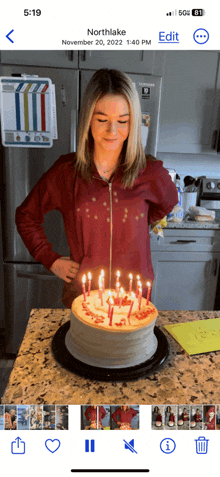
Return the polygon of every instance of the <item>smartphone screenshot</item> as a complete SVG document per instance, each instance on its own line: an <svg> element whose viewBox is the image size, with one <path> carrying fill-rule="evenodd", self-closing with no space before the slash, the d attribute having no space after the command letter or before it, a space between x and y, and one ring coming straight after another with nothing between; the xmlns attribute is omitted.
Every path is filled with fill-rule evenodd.
<svg viewBox="0 0 220 477"><path fill-rule="evenodd" d="M218 6L206 1L202 4L173 2L165 5L140 1L137 5L113 1L108 5L101 2L77 4L32 3L28 1L1 5L0 68L0 345L0 466L9 476L51 475L55 476L124 475L210 475L218 466L220 415L220 164L220 94Z"/></svg>

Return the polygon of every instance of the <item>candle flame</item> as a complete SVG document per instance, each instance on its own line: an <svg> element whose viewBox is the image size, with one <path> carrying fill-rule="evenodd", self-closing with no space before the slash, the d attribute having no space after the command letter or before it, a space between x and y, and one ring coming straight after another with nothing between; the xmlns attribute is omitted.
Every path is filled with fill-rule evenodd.
<svg viewBox="0 0 220 477"><path fill-rule="evenodd" d="M120 287L120 283L118 281L116 284L116 287L120 288L118 287Z"/></svg>
<svg viewBox="0 0 220 477"><path fill-rule="evenodd" d="M109 299L109 300L111 304L114 304L114 302L112 298Z"/></svg>
<svg viewBox="0 0 220 477"><path fill-rule="evenodd" d="M151 287L151 283L149 281L146 283L148 287Z"/></svg>
<svg viewBox="0 0 220 477"><path fill-rule="evenodd" d="M138 280L140 280L140 276L138 274L137 279Z"/></svg>
<svg viewBox="0 0 220 477"><path fill-rule="evenodd" d="M103 277L99 276L99 287L103 286L102 285L102 278Z"/></svg>
<svg viewBox="0 0 220 477"><path fill-rule="evenodd" d="M104 277L105 273L104 275L104 270L101 270L101 277Z"/></svg>
<svg viewBox="0 0 220 477"><path fill-rule="evenodd" d="M135 295L132 291L131 294L132 299L136 298L135 297Z"/></svg>
<svg viewBox="0 0 220 477"><path fill-rule="evenodd" d="M82 283L85 284L86 282L86 275L84 274L82 278Z"/></svg>
<svg viewBox="0 0 220 477"><path fill-rule="evenodd" d="M88 272L88 279L91 280L91 274L92 273Z"/></svg>
<svg viewBox="0 0 220 477"><path fill-rule="evenodd" d="M129 274L130 281L131 280L133 279L133 275L131 274Z"/></svg>
<svg viewBox="0 0 220 477"><path fill-rule="evenodd" d="M111 290L108 290L108 295L111 296L112 294Z"/></svg>
<svg viewBox="0 0 220 477"><path fill-rule="evenodd" d="M123 295L124 292L124 288L123 290L122 286L120 290Z"/></svg>
<svg viewBox="0 0 220 477"><path fill-rule="evenodd" d="M119 279L120 276L120 270L119 272L118 270L116 274Z"/></svg>

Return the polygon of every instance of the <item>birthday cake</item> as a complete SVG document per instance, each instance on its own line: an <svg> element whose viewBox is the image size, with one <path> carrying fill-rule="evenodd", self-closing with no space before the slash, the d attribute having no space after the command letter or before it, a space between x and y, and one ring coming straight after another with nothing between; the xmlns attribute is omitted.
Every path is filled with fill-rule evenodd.
<svg viewBox="0 0 220 477"><path fill-rule="evenodd" d="M158 314L157 310L153 304L149 302L143 297L140 298L125 292L120 299L118 294L114 290L108 291L104 291L100 298L100 290L90 291L89 296L81 295L76 298L73 302L70 317L70 328L66 335L65 342L68 351L77 359L88 365L105 368L124 368L138 365L151 358L156 351L157 347L157 339L154 333L154 327Z"/></svg>

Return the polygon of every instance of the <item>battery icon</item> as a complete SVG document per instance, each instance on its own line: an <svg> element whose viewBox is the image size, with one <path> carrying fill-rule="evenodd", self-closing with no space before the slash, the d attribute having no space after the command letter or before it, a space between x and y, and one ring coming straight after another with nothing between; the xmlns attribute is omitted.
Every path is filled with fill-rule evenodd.
<svg viewBox="0 0 220 477"><path fill-rule="evenodd" d="M199 17L205 15L205 10L203 9L192 9L192 16Z"/></svg>

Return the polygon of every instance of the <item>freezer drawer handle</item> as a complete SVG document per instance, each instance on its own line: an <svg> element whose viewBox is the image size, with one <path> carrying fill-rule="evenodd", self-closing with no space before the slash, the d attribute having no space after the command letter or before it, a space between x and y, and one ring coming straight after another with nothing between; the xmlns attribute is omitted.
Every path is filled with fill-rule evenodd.
<svg viewBox="0 0 220 477"><path fill-rule="evenodd" d="M218 130L215 130L213 133L213 138L212 149L215 150L216 148L218 136Z"/></svg>
<svg viewBox="0 0 220 477"><path fill-rule="evenodd" d="M180 239L182 240L177 240L169 243L173 244L185 244L192 243L196 243L196 240L186 240Z"/></svg>
<svg viewBox="0 0 220 477"><path fill-rule="evenodd" d="M215 259L214 262L214 268L213 272L215 273L213 273L215 277L217 275L218 267L218 259Z"/></svg>
<svg viewBox="0 0 220 477"><path fill-rule="evenodd" d="M53 280L59 278L54 275L52 275L34 272L25 272L17 270L17 276L23 278L28 278L35 279L33 278L44 279L51 279Z"/></svg>

